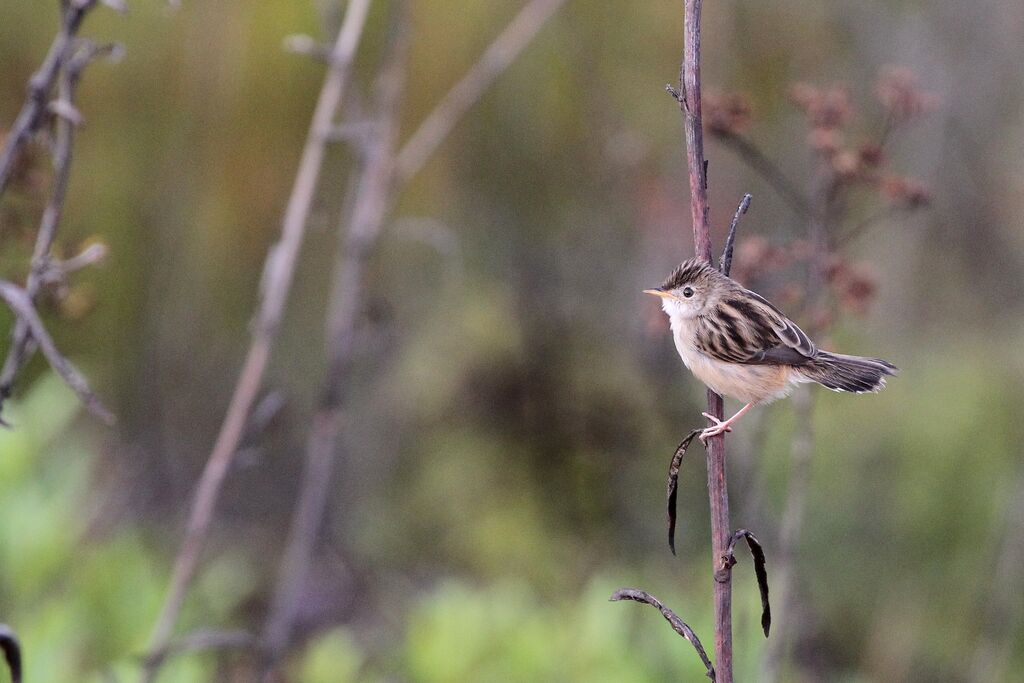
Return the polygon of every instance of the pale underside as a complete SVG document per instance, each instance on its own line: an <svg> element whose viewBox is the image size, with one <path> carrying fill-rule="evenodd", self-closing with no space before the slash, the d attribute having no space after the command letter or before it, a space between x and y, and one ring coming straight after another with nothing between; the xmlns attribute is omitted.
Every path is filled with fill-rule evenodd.
<svg viewBox="0 0 1024 683"><path fill-rule="evenodd" d="M796 369L789 365L735 363L719 360L698 349L696 343L696 320L674 316L670 316L675 345L686 366L695 376L716 393L748 403L767 403L788 395L797 384L811 381Z"/></svg>

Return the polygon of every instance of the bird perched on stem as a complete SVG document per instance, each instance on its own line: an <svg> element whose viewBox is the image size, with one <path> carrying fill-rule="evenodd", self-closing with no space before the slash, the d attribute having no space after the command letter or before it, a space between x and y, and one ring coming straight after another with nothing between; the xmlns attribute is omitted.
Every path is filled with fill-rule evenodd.
<svg viewBox="0 0 1024 683"><path fill-rule="evenodd" d="M731 430L731 426L754 405L773 401L788 395L797 383L815 382L835 391L862 393L879 391L885 384L885 377L895 375L899 369L884 360L832 353L818 349L808 336L771 303L756 293L745 288L707 263L691 259L681 264L660 287L643 291L662 298L662 306L669 318L676 349L689 370L716 393L743 401L745 405L733 416L723 421L707 413L702 414L716 424L701 431L700 440Z"/></svg>

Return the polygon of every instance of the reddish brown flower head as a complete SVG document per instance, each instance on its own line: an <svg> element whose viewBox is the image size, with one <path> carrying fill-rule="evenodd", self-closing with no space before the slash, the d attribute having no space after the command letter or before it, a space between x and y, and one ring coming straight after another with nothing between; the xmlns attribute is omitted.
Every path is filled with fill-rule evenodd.
<svg viewBox="0 0 1024 683"><path fill-rule="evenodd" d="M864 264L853 264L843 261L835 264L829 274L829 279L839 303L842 308L857 315L866 315L877 291L876 278L870 267Z"/></svg>
<svg viewBox="0 0 1024 683"><path fill-rule="evenodd" d="M749 127L752 117L752 110L748 99L743 93L712 93L704 94L703 103L703 119L709 133L713 135L725 136L739 134Z"/></svg>
<svg viewBox="0 0 1024 683"><path fill-rule="evenodd" d="M849 149L844 149L834 154L830 159L830 162L834 171L839 178L846 180L850 180L855 178L860 175L862 168L860 155L856 151Z"/></svg>
<svg viewBox="0 0 1024 683"><path fill-rule="evenodd" d="M882 69L875 87L876 96L894 122L903 122L918 119L933 110L937 105L937 98L932 94L919 89L915 74L905 67L888 66Z"/></svg>
<svg viewBox="0 0 1024 683"><path fill-rule="evenodd" d="M930 203L931 199L931 193L925 185L914 179L902 176L890 175L881 179L879 187L882 193L895 203L910 208L919 208Z"/></svg>
<svg viewBox="0 0 1024 683"><path fill-rule="evenodd" d="M877 168L883 165L886 160L882 147L874 143L867 143L862 145L858 151L861 163L868 168Z"/></svg>
<svg viewBox="0 0 1024 683"><path fill-rule="evenodd" d="M740 282L751 284L759 278L779 270L787 266L789 262L789 256L786 251L773 245L765 238L759 235L752 235L738 242L732 268L732 277Z"/></svg>
<svg viewBox="0 0 1024 683"><path fill-rule="evenodd" d="M843 128L850 120L854 113L847 90L841 86L836 86L826 89L819 88L805 83L796 83L790 90L790 98L806 115L812 127L818 129L833 130Z"/></svg>

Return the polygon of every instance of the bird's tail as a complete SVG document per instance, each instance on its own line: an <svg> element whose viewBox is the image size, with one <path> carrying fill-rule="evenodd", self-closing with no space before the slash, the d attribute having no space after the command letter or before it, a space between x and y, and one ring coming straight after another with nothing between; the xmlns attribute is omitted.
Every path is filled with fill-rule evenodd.
<svg viewBox="0 0 1024 683"><path fill-rule="evenodd" d="M884 360L820 351L810 362L799 367L799 371L809 380L816 382L832 390L859 393L880 391L885 385L887 376L895 376L899 369Z"/></svg>

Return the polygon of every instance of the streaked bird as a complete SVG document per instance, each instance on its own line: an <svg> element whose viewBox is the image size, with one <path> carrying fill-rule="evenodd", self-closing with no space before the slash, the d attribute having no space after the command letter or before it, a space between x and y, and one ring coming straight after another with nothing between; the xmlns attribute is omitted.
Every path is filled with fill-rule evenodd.
<svg viewBox="0 0 1024 683"><path fill-rule="evenodd" d="M835 391L861 393L878 391L885 386L886 376L896 375L899 369L885 360L832 353L819 349L803 331L771 303L756 293L745 288L707 263L691 259L681 264L660 287L643 291L661 298L662 307L668 316L676 348L685 365L699 379L716 393L742 401L746 404L731 417L723 421L707 413L702 414L714 423L699 435L702 440L731 430L731 426L754 405L767 403L786 396L800 383L815 382Z"/></svg>

